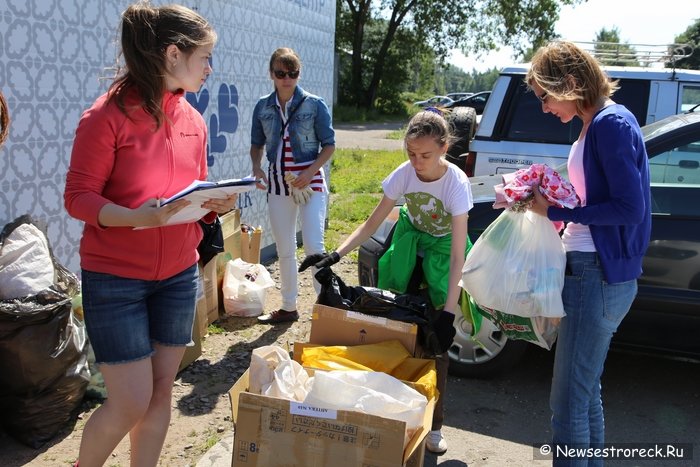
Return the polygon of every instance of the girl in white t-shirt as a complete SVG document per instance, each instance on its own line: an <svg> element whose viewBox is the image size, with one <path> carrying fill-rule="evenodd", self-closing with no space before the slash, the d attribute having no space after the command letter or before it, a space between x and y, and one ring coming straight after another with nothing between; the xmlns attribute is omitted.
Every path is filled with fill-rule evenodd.
<svg viewBox="0 0 700 467"><path fill-rule="evenodd" d="M459 168L446 160L444 156L449 146L451 138L448 124L439 111L433 109L420 112L411 119L406 130L405 147L409 159L394 170L383 182L384 196L367 220L350 235L335 252L308 256L301 264L300 270L313 266L320 268L334 264L342 257L369 239L403 196L405 201L399 216L390 247L379 262L379 288L404 293L415 268L418 251L423 253L422 271L432 305L443 312L445 318L452 322L456 313L461 312L458 304L461 290L458 285L466 253L470 245L467 234L467 214L473 205L469 179ZM447 447L441 431L443 417L442 402L445 387L449 357L444 352L436 357L438 388L441 395L435 408L432 430L427 439L427 449L437 453L445 452Z"/></svg>

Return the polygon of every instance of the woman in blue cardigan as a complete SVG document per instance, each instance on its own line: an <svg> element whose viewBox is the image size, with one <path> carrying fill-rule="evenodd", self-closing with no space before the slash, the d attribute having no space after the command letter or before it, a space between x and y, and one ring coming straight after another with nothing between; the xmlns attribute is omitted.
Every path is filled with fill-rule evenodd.
<svg viewBox="0 0 700 467"><path fill-rule="evenodd" d="M561 447L576 448L602 447L604 440L604 423L600 381L611 338L630 308L637 291L637 279L641 274L642 259L649 241L651 224L649 166L642 134L637 121L628 109L609 98L617 88L590 54L570 42L555 41L539 49L533 58L526 82L541 102L543 111L551 113L565 123L578 116L584 124L577 141L573 143L568 159L569 178L581 200L581 207L570 209L551 206L537 191L532 210L554 221L566 221L567 225L562 236L567 256L563 301L566 315L561 322L556 350L550 399L553 443ZM603 465L602 457L564 458L554 449L554 465L594 466Z"/></svg>

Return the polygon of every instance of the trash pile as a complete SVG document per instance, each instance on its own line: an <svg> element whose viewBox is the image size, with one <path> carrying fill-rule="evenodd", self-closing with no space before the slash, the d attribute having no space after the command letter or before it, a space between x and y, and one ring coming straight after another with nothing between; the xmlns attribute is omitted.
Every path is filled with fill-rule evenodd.
<svg viewBox="0 0 700 467"><path fill-rule="evenodd" d="M0 403L1 423L8 434L30 447L38 448L55 436L76 414L90 380L88 364L88 345L84 324L72 311L72 300L81 292L78 278L59 263L53 255L44 229L26 214L6 225L0 234Z"/></svg>

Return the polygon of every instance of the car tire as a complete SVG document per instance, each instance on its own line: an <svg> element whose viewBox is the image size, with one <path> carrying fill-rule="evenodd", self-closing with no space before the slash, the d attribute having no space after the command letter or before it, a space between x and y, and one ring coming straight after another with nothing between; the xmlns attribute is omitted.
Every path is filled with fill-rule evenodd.
<svg viewBox="0 0 700 467"><path fill-rule="evenodd" d="M452 135L454 139L447 151L446 159L459 167L461 169L465 171L466 155L469 151L470 142L474 136L476 129L477 115L475 109L468 107L454 107L446 115L446 119L450 125Z"/></svg>
<svg viewBox="0 0 700 467"><path fill-rule="evenodd" d="M499 329L489 321L484 320L479 334L473 340L470 335L472 325L461 316L456 316L455 323L456 333L453 344L448 352L450 358L449 373L455 376L474 378L487 378L497 376L505 372L520 361L528 348L528 343L524 341L507 339Z"/></svg>

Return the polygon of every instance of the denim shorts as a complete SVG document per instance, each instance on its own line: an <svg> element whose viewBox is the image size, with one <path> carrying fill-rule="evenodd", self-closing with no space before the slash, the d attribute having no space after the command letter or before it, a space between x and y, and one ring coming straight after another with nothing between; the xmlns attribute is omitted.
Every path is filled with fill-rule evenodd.
<svg viewBox="0 0 700 467"><path fill-rule="evenodd" d="M113 275L82 270L82 289L84 314L87 333L96 357L96 363L111 364L126 363L150 357L154 352L152 344L156 343L168 346L185 346L191 343L197 293L199 281L197 264L174 276L163 280L145 280L125 278Z"/></svg>

